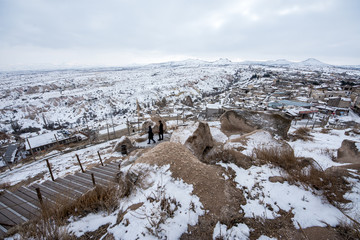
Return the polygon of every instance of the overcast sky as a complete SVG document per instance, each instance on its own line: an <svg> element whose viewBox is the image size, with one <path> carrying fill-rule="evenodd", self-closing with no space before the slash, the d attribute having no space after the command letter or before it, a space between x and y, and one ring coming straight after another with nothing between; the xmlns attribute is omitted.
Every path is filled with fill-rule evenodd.
<svg viewBox="0 0 360 240"><path fill-rule="evenodd" d="M187 0L48 0L0 0L0 69L55 66L119 66L132 64L182 60L192 58L214 61L219 58L227 58L233 61L252 60L268 60L285 59L297 61L313 58L332 64L360 64L360 1L356 0Z"/></svg>

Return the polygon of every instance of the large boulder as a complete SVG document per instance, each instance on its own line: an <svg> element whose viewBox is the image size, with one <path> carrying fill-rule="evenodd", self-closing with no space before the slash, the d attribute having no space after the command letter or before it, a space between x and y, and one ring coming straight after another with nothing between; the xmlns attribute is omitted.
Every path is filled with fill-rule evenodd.
<svg viewBox="0 0 360 240"><path fill-rule="evenodd" d="M341 146L338 150L337 155L337 159L339 162L346 163L351 163L360 164L360 142L357 142L344 139Z"/></svg>
<svg viewBox="0 0 360 240"><path fill-rule="evenodd" d="M214 146L214 142L211 134L210 129L208 124L203 122L196 122L187 126L180 127L175 131L173 133L170 140L172 142L180 143L186 146L194 155L200 159L202 159L205 154Z"/></svg>
<svg viewBox="0 0 360 240"><path fill-rule="evenodd" d="M131 141L128 137L124 136L122 136L117 142L115 145L114 149L113 147L113 152L121 152L126 154L132 151L133 149L134 151L134 147ZM124 147L122 146L126 146L126 153L124 151Z"/></svg>
<svg viewBox="0 0 360 240"><path fill-rule="evenodd" d="M193 107L193 102L191 97L190 96L186 96L181 102L185 105L191 107Z"/></svg>
<svg viewBox="0 0 360 240"><path fill-rule="evenodd" d="M281 136L283 138L287 138L287 133L291 125L291 120L286 118L279 114L261 112L246 110L231 110L224 113L220 118L221 126L222 131L229 134L238 133L242 133L242 134L251 132L257 129L262 129L268 131L272 134Z"/></svg>

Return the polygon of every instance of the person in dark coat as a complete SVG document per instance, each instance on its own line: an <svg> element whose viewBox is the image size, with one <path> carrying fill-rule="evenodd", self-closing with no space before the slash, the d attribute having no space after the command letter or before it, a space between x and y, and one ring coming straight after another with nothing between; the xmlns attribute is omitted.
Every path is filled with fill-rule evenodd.
<svg viewBox="0 0 360 240"><path fill-rule="evenodd" d="M163 124L161 120L159 120L159 140L158 138L159 141L163 140L163 135L164 131L163 128Z"/></svg>
<svg viewBox="0 0 360 240"><path fill-rule="evenodd" d="M149 145L151 140L155 143L157 142L153 139L153 135L154 136L151 126L149 126L148 135L148 143Z"/></svg>

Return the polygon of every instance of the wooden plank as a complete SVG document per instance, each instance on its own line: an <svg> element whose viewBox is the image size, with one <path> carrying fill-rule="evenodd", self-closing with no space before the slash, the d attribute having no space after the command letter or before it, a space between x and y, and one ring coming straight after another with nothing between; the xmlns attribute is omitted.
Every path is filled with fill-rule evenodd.
<svg viewBox="0 0 360 240"><path fill-rule="evenodd" d="M86 172L91 174L92 173L99 178L106 181L107 182L114 182L112 181L114 177L108 175L103 173L91 170L89 170Z"/></svg>
<svg viewBox="0 0 360 240"><path fill-rule="evenodd" d="M31 212L31 213L36 215L36 211L39 211L40 209L39 207L28 201L24 199L13 193L6 190L3 196L9 198L11 197L12 201L16 202L17 203L21 204L22 207Z"/></svg>
<svg viewBox="0 0 360 240"><path fill-rule="evenodd" d="M21 202L15 198L13 198L9 195L3 194L0 199L0 202L4 204L15 211L22 216L26 218L25 222L26 221L34 216L33 212L22 207L22 206L27 203Z"/></svg>
<svg viewBox="0 0 360 240"><path fill-rule="evenodd" d="M69 199L69 197L62 193L57 191L57 189L54 189L45 185L33 184L32 183L31 187L38 188L40 188L41 194L47 196L52 199L55 203L60 203L60 204L64 201L68 201Z"/></svg>
<svg viewBox="0 0 360 240"><path fill-rule="evenodd" d="M30 195L39 202L36 190L33 188L29 186L30 187L28 187L23 186L18 189L20 190L28 195ZM52 205L56 203L56 201L55 201L51 198L46 195L42 194L43 203L50 205Z"/></svg>
<svg viewBox="0 0 360 240"><path fill-rule="evenodd" d="M110 164L105 164L104 166L98 165L100 167L105 167L116 170L119 170L118 165L118 163L114 163Z"/></svg>
<svg viewBox="0 0 360 240"><path fill-rule="evenodd" d="M114 168L106 166L102 167L103 166L94 167L97 169L101 169L108 172L113 175L116 175L119 171L119 169L118 168Z"/></svg>
<svg viewBox="0 0 360 240"><path fill-rule="evenodd" d="M91 183L91 185L93 185L91 175L91 171L89 171L85 173L78 173L74 175L75 177L80 178L85 181ZM101 178L96 177L95 180L98 185L107 186L108 184L108 182Z"/></svg>
<svg viewBox="0 0 360 240"><path fill-rule="evenodd" d="M12 209L8 207L8 206L3 203L0 202L0 207L1 211L0 211L1 213L4 217L9 219L11 221L6 221L9 222L13 222L14 224L15 225L20 224L28 220L28 219L22 216ZM0 222L2 222L1 220Z"/></svg>
<svg viewBox="0 0 360 240"><path fill-rule="evenodd" d="M91 182L92 184L91 177L91 173L93 173L94 174L96 183L104 186L108 186L109 185L111 181L107 179L107 177L102 174L100 174L96 172L89 170L87 172L81 175L81 177L86 178L84 179L89 179Z"/></svg>
<svg viewBox="0 0 360 240"><path fill-rule="evenodd" d="M13 194L27 201L27 202L32 204L39 208L40 208L40 204L38 199L36 195L36 199L35 197L34 199L32 195L30 196L22 192L18 189L18 190L12 193Z"/></svg>
<svg viewBox="0 0 360 240"><path fill-rule="evenodd" d="M12 221L1 212L3 211L0 211L0 223L3 227L7 229L7 230L16 225L16 223Z"/></svg>
<svg viewBox="0 0 360 240"><path fill-rule="evenodd" d="M66 178L78 183L79 184L80 184L84 187L88 188L89 190L93 189L93 185L91 181L92 180L88 181L87 180L82 178L75 175L68 175Z"/></svg>
<svg viewBox="0 0 360 240"><path fill-rule="evenodd" d="M71 192L71 193L74 197L78 197L84 194L84 191L77 190L79 189L77 188L76 188L75 184L69 185L70 184L65 184L61 182L57 181L55 182L51 182L49 181L50 184L54 184L58 187L62 189L67 192Z"/></svg>
<svg viewBox="0 0 360 240"><path fill-rule="evenodd" d="M68 198L74 200L80 195L82 195L78 193L73 189L71 189L65 188L58 184L54 182L46 181L42 183L41 186L46 186L46 187L55 191L59 194L61 194L63 197Z"/></svg>
<svg viewBox="0 0 360 240"><path fill-rule="evenodd" d="M75 199L83 194L83 193L77 190L72 187L63 186L61 183L48 181L43 183L44 184L49 185L47 186L55 188L64 195L68 196L74 199Z"/></svg>
<svg viewBox="0 0 360 240"><path fill-rule="evenodd" d="M8 231L4 226L0 225L0 239L3 239L7 232Z"/></svg>
<svg viewBox="0 0 360 240"><path fill-rule="evenodd" d="M114 177L116 176L116 173L112 172L109 171L104 169L98 168L94 167L96 168L93 168L89 170L86 171L91 171L98 172L102 174L106 175L113 178Z"/></svg>
<svg viewBox="0 0 360 240"><path fill-rule="evenodd" d="M35 191L33 192L37 191L34 189L39 188L40 188L41 193L42 197L47 199L50 200L51 203L55 204L59 198L60 196L60 194L57 194L52 191L48 190L46 187L38 185L39 184L33 184L29 186L29 189Z"/></svg>
<svg viewBox="0 0 360 240"><path fill-rule="evenodd" d="M118 165L119 167L119 163L112 162L105 165L106 166L111 166L115 168L115 169L119 169Z"/></svg>
<svg viewBox="0 0 360 240"><path fill-rule="evenodd" d="M63 178L59 179L61 178L55 180L58 181L56 182L63 184L63 185L71 187L78 190L78 191L82 192L82 194L86 193L89 189L90 188L87 188L70 179Z"/></svg>

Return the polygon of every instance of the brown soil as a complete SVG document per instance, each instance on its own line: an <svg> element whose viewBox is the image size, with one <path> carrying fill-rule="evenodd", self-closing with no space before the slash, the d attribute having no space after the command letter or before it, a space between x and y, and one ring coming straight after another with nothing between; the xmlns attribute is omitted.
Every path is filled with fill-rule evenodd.
<svg viewBox="0 0 360 240"><path fill-rule="evenodd" d="M304 231L301 231L302 235L301 237L301 235L294 239L299 239L320 240L333 240L344 239L339 236L339 235L335 230L331 228L321 227L311 227L307 228L302 230Z"/></svg>
<svg viewBox="0 0 360 240"><path fill-rule="evenodd" d="M143 163L152 164L160 166L169 164L173 177L181 179L188 184L192 184L194 188L193 193L198 196L205 209L208 210L205 215L199 219L199 224L195 227L191 228L192 234L191 238L195 236L204 237L203 233L212 234L212 230L217 222L219 221L225 224L230 224L234 219L238 219L242 217L240 205L247 203L241 190L237 188L233 181L226 181L222 175L226 173L221 167L213 165L207 165L196 158L189 150L179 143L165 142L158 145L138 158L135 163ZM211 235L207 235L209 238Z"/></svg>

